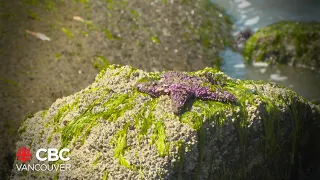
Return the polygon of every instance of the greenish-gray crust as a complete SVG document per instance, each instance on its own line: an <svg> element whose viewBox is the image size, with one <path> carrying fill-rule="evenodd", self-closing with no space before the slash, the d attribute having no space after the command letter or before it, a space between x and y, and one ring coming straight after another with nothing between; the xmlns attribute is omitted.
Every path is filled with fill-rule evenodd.
<svg viewBox="0 0 320 180"><path fill-rule="evenodd" d="M152 98L148 95L137 91L135 85L143 79L159 79L162 72L155 72L149 73L127 66L110 65L108 69L104 69L97 77L95 82L85 89L71 96L56 101L46 112L46 117L41 111L25 121L21 127L21 139L16 146L29 144L33 150L43 146L48 147L67 148L71 150L70 157L73 170L69 172L59 172L59 178L68 177L99 179L111 178L116 179L137 179L141 178L150 179L154 178L159 179L262 179L266 177L273 179L283 179L288 174L296 170L303 171L303 162L301 158L304 154L305 147L309 147L312 142L305 139L310 136L314 137L319 128L319 123L314 119L319 118L319 108L307 102L293 91L271 83L238 80L230 78L215 69L207 68L193 72L185 72L190 75L200 76L206 73L212 73L215 79L223 83L219 88L232 92L238 99L237 103L225 103L214 101L195 100L181 115L175 115L171 109L169 96L161 96L157 98ZM20 172L15 172L17 178Z"/></svg>
<svg viewBox="0 0 320 180"><path fill-rule="evenodd" d="M102 46L106 46L104 52L95 57L92 61L94 66L100 70L107 67L112 63L129 65L146 70L171 70L175 69L188 71L195 70L210 66L214 66L218 68L222 59L218 57L218 52L224 49L225 46L233 44L233 39L231 35L232 24L230 19L221 8L213 4L208 0L191 1L189 0L165 1L157 1L141 0L137 1L119 0L108 0L98 6L106 12L104 21L98 22L93 22L94 29L102 33L107 40Z"/></svg>
<svg viewBox="0 0 320 180"><path fill-rule="evenodd" d="M245 59L250 62L255 61L265 61L271 64L277 63L282 64L296 65L305 67L312 68L320 69L320 23L316 22L305 22L285 21L281 21L262 28L260 29L249 38L245 44L243 52Z"/></svg>

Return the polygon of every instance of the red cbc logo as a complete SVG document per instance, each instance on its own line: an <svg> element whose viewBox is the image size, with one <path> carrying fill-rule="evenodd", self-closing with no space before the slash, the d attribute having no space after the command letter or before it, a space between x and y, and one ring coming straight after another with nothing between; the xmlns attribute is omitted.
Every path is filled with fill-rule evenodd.
<svg viewBox="0 0 320 180"><path fill-rule="evenodd" d="M28 160L29 162L32 156L32 154L30 150L31 149L26 148L24 145L23 147L19 148L16 154L17 159L23 163L27 162Z"/></svg>

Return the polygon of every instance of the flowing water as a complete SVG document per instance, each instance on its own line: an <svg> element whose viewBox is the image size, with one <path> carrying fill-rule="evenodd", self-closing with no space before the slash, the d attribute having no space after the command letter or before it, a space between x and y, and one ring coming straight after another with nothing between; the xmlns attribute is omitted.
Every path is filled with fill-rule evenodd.
<svg viewBox="0 0 320 180"><path fill-rule="evenodd" d="M283 20L314 21L320 22L320 1L314 0L252 0L212 0L212 2L224 8L226 12L230 15L234 23L233 35L235 35L240 31L249 28L255 31L264 26ZM225 73L234 78L243 79L259 80L272 81L290 88L294 90L306 98L320 103L320 72L315 71L303 68L284 66L277 66L269 67L264 63L258 63L251 65L246 64L244 58L240 53L232 51L229 47L219 55L224 59L224 61L221 68Z"/></svg>

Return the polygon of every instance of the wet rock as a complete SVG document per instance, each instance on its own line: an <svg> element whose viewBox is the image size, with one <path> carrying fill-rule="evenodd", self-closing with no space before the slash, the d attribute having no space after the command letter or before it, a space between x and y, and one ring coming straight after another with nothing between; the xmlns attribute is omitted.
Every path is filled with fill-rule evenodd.
<svg viewBox="0 0 320 180"><path fill-rule="evenodd" d="M219 8L206 0L193 1L177 0L156 0L151 1L145 0L136 0L128 2L127 0L119 0L115 1L111 0L96 5L97 12L97 16L101 17L101 12L108 12L98 23L101 27L106 27L106 33L109 40L101 44L103 54L110 64L118 64L129 65L141 69L150 71L159 70L175 70L192 71L214 66L219 63L218 55L219 51L224 49L225 45L231 44L233 40L231 33L232 25L228 16Z"/></svg>
<svg viewBox="0 0 320 180"><path fill-rule="evenodd" d="M49 172L18 172L14 165L11 178L18 179L46 179L55 176L60 179L162 179L266 179L299 178L319 167L319 149L320 111L319 107L307 102L293 91L272 83L235 80L216 70L209 68L194 72L184 72L188 77L203 78L205 74L210 74L216 82L224 82L222 87L216 83L204 84L213 90L218 88L232 93L237 99L238 103L225 103L217 101L197 99L189 104L188 108L180 114L175 114L169 94L153 97L137 90L137 84L144 82L148 79L160 79L165 72L147 72L127 66L120 66L112 65L97 76L95 82L88 87L70 96L59 99L47 110L36 113L22 124L20 130L20 139L16 144L16 149L26 145L33 154L41 147L67 148L71 149L67 163L71 164L71 171ZM37 161L34 156L28 164L39 163L49 163ZM22 164L16 160L14 164Z"/></svg>
<svg viewBox="0 0 320 180"><path fill-rule="evenodd" d="M320 69L320 23L316 22L305 22L285 21L281 21L283 22L278 22L260 29L249 38L245 45L243 52L246 60L251 61L264 61L270 64L285 64L304 67L314 69Z"/></svg>
<svg viewBox="0 0 320 180"><path fill-rule="evenodd" d="M247 28L244 30L239 32L237 36L236 37L236 46L239 51L243 51L242 50L246 41L251 37L253 33L251 29Z"/></svg>

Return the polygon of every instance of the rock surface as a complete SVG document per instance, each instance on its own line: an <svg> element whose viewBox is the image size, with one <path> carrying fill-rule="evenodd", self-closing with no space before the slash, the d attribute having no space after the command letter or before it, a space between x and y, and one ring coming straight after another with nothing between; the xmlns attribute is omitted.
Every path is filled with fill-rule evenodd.
<svg viewBox="0 0 320 180"><path fill-rule="evenodd" d="M156 0L152 1L146 0L137 0L133 1L123 0L107 0L106 6L96 5L101 7L101 11L107 11L104 19L97 23L100 27L107 28L104 32L108 41L101 44L105 60L112 64L118 64L129 65L141 69L150 71L175 70L189 71L202 69L209 66L214 66L220 62L218 55L219 50L223 50L225 45L232 44L233 39L231 33L232 25L230 19L222 10L207 0L199 0L195 1L185 0ZM98 13L97 16L102 16Z"/></svg>
<svg viewBox="0 0 320 180"><path fill-rule="evenodd" d="M72 94L91 84L98 72L93 66L101 67L107 64L123 64L151 71L168 69L189 71L219 64L217 52L232 40L230 32L232 26L227 15L207 0L82 0L25 0L21 1L0 1L0 126L0 175L0 179L8 179L13 157L15 156L14 145L17 136L16 132L21 122L27 115L48 107L58 98ZM26 33L27 30L43 33L50 38L50 42L42 41L31 35ZM73 17L82 18L84 21L76 21Z"/></svg>
<svg viewBox="0 0 320 180"><path fill-rule="evenodd" d="M283 22L278 22L260 29L252 36L246 41L243 53L245 57L248 61L265 61L271 64L279 63L280 64L286 64L305 67L313 69L320 69L320 23L316 22L303 22L285 21L281 21Z"/></svg>
<svg viewBox="0 0 320 180"><path fill-rule="evenodd" d="M301 97L292 91L274 84L259 82L234 80L228 77L221 72L208 68L195 72L186 72L191 76L201 76L208 73L212 74L212 79L219 83L209 86L232 92L237 98L237 102L231 103L196 99L188 104L188 108L179 115L174 114L169 96L165 95L155 98L137 90L137 84L148 79L159 79L162 73L154 72L150 73L127 66L120 66L112 65L97 76L95 82L83 90L72 95L58 100L48 109L37 113L24 121L19 130L20 138L16 145L17 149L26 145L34 154L38 148L51 147L55 148L66 147L70 149L69 157L72 171L50 172L20 172L14 167L12 173L12 179L47 179L53 176L60 179L168 179L237 179L262 179L267 178L280 179L286 176L302 177L304 172L319 167L319 144L314 142L319 141L319 126L320 108L307 102ZM38 163L34 155L28 164ZM16 160L14 164L22 164Z"/></svg>

